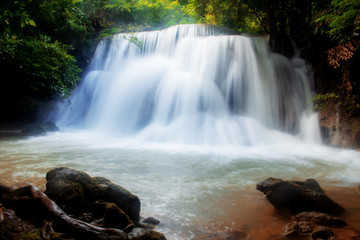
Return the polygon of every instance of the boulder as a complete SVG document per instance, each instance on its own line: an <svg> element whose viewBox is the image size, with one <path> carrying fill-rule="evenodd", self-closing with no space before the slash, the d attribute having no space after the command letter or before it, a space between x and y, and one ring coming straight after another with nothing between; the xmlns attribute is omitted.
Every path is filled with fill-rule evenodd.
<svg viewBox="0 0 360 240"><path fill-rule="evenodd" d="M119 212L124 211L131 221L138 222L140 218L140 206L141 204L139 198L124 188L111 182L107 179L100 177L93 178L83 172L63 167L51 170L47 173L46 178L47 180L45 193L61 207L66 213L78 216L82 215L85 213L92 212L97 215L104 216L107 209L106 207L100 208L99 204L104 203L104 207L108 203L112 203L119 208Z"/></svg>
<svg viewBox="0 0 360 240"><path fill-rule="evenodd" d="M142 221L144 224L148 224L153 225L155 226L160 224L160 221L152 217L149 217L147 218Z"/></svg>
<svg viewBox="0 0 360 240"><path fill-rule="evenodd" d="M320 226L316 228L312 234L312 238L315 239L335 240L337 239L334 233L331 229L328 228L323 226Z"/></svg>
<svg viewBox="0 0 360 240"><path fill-rule="evenodd" d="M42 233L41 235L30 232L31 235L22 239L58 239L59 235L55 233L54 238L44 236L49 234L48 230L52 230L52 225L56 229L72 236L76 239L107 240L127 240L128 238L127 234L121 230L113 228L105 228L85 222L67 215L61 208L39 189L32 185L29 185L15 189L0 184L0 202L4 204L7 208L13 209L19 217L26 220L25 222L20 219L16 222L16 227L20 233L28 234L29 232L25 229L18 228L28 221L35 224L35 231L37 227L42 227L38 224L46 224L42 229ZM12 229L6 228L5 231L13 235ZM19 235L14 238L9 239L19 239Z"/></svg>
<svg viewBox="0 0 360 240"><path fill-rule="evenodd" d="M311 235L312 232L314 228L314 225L310 222L298 222L294 221L290 223L289 222L286 226L285 224L284 230L280 237L282 239L290 239L295 238L293 239L300 238L306 238Z"/></svg>
<svg viewBox="0 0 360 240"><path fill-rule="evenodd" d="M134 226L133 222L129 219L128 215L115 204L113 203L107 203L105 207L105 211L103 219L104 225L104 227L109 228L110 228L126 229L126 231L131 231L134 227Z"/></svg>
<svg viewBox="0 0 360 240"><path fill-rule="evenodd" d="M303 212L296 215L291 218L291 222L285 225L283 232L280 236L280 239L289 240L296 240L301 239L312 240L317 239L334 240L338 239L334 232L337 231L339 239L347 239L352 238L357 236L357 233L343 220L339 218L333 217L327 214L316 212ZM341 231L337 230L341 229Z"/></svg>
<svg viewBox="0 0 360 240"><path fill-rule="evenodd" d="M294 213L297 213L307 211L314 211L326 213L337 214L344 212L344 208L340 205L328 197L324 192L318 183L313 179L308 179L304 182L296 181L284 181L281 179L273 178L269 178L261 182L257 183L256 189L264 193L266 197L272 204L276 208L282 210L289 210Z"/></svg>
<svg viewBox="0 0 360 240"><path fill-rule="evenodd" d="M331 227L343 227L347 226L347 222L342 219L328 215L328 214L317 212L303 212L298 214L293 217L293 220L299 222L311 222L319 225Z"/></svg>

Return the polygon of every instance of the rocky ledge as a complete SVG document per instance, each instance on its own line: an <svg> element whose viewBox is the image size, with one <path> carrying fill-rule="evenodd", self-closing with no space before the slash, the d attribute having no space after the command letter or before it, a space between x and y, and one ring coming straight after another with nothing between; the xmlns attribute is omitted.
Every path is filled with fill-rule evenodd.
<svg viewBox="0 0 360 240"><path fill-rule="evenodd" d="M160 222L154 218L142 219L140 215L141 202L139 198L124 188L102 177L91 177L86 173L67 168L57 168L47 173L46 191L44 192L32 185L15 189L7 186L0 185L0 233L1 239L76 239L103 240L136 240L143 239L162 240L166 239L164 235L153 230L154 226Z"/></svg>
<svg viewBox="0 0 360 240"><path fill-rule="evenodd" d="M282 233L278 238L285 240L326 240L349 239L360 239L360 235L342 219L337 217L344 213L345 209L325 194L324 190L320 186L314 179L308 179L304 182L298 181L286 181L276 178L269 178L256 184L256 189L264 193L266 197L277 210L289 215L291 220L288 224L285 225ZM335 236L338 231L340 236Z"/></svg>
<svg viewBox="0 0 360 240"><path fill-rule="evenodd" d="M328 101L323 110L319 114L319 120L323 142L331 146L343 148L360 150L360 116L354 116L348 113L345 106L341 105L339 101L335 98Z"/></svg>

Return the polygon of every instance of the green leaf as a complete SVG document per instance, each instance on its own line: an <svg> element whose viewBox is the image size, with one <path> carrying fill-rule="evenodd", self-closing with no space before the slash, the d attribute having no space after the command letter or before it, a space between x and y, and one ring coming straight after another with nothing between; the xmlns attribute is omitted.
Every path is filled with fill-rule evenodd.
<svg viewBox="0 0 360 240"><path fill-rule="evenodd" d="M28 21L28 25L30 25L36 27L36 24L34 20L30 19Z"/></svg>

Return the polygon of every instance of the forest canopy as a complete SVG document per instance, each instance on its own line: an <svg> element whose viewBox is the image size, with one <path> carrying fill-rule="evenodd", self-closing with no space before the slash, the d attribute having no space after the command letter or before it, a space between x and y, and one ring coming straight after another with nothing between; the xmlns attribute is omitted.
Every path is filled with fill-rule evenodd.
<svg viewBox="0 0 360 240"><path fill-rule="evenodd" d="M35 112L39 102L61 99L67 97L80 81L81 72L89 62L96 46L99 41L116 33L160 29L178 24L201 23L221 25L244 33L269 35L271 48L290 57L294 54L289 49L295 44L304 53L315 41L323 41L322 54L327 55L329 65L340 70L341 80L336 88L358 98L359 93L358 74L352 72L352 61L356 58L359 47L360 0L274 0L8 0L0 2L0 28L2 32L0 39L0 64L3 75L2 81L1 106L11 116L31 115Z"/></svg>

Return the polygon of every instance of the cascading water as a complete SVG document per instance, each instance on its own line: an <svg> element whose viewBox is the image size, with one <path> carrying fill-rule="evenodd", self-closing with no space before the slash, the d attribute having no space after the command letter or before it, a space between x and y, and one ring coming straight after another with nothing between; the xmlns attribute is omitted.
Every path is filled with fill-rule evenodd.
<svg viewBox="0 0 360 240"><path fill-rule="evenodd" d="M121 34L100 43L88 71L81 84L70 99L71 105L65 104L59 113L57 124L62 127L79 128L87 128L107 131L119 136L132 137L145 141L172 142L191 144L240 145L244 146L288 141L288 136L279 131L290 133L310 142L320 142L317 119L312 114L307 104L311 99L311 82L304 61L300 59L289 60L283 56L270 52L265 39L240 36L229 30L207 25L179 25L160 31L134 33L131 37Z"/></svg>
<svg viewBox="0 0 360 240"><path fill-rule="evenodd" d="M247 234L246 239L256 240L277 239L286 223L283 214L277 215L273 208L255 188L255 183L269 177L301 180L315 178L326 191L335 185L355 187L360 183L360 152L327 147L312 143L319 142L318 120L307 103L311 98L311 81L304 62L300 59L289 60L268 50L266 41L260 38L248 38L217 27L198 25L187 25L173 27L162 31L137 33L132 36L120 35L100 43L93 60L81 84L72 97L62 105L57 114L57 125L65 130L36 137L0 138L0 180L2 184L33 182L43 186L46 172L56 167L64 166L87 172L93 176L102 176L128 189L141 198L141 216L146 217L151 216L160 220L161 224L154 229L165 234L167 239L180 240L223 239L228 237L222 233ZM360 231L360 196L352 191L347 195L343 191L337 199L347 210L346 222Z"/></svg>

